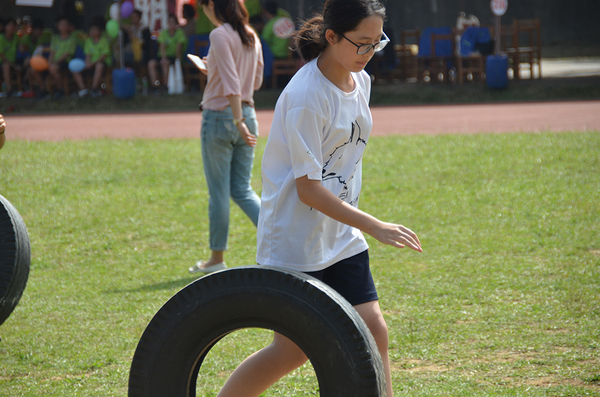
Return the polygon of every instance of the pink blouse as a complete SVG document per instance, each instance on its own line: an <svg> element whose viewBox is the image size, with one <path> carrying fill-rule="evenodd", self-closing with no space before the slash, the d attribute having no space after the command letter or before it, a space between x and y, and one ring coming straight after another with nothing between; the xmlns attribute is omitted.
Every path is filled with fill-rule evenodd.
<svg viewBox="0 0 600 397"><path fill-rule="evenodd" d="M203 109L222 110L230 105L227 96L234 95L240 95L242 100L254 106L253 96L254 91L259 89L262 84L264 66L261 43L257 35L252 31L255 38L255 44L252 48L244 46L239 35L230 24L226 23L212 30L209 36L210 42L210 47L207 59L208 80L204 91L202 103Z"/></svg>

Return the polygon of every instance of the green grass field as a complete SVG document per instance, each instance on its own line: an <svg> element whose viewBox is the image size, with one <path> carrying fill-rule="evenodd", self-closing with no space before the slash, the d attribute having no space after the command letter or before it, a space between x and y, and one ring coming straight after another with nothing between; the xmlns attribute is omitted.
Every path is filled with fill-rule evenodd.
<svg viewBox="0 0 600 397"><path fill-rule="evenodd" d="M361 208L384 220L403 223L418 233L425 252L401 251L382 245L370 238L372 267L390 331L394 386L397 396L600 396L600 132L374 137L366 151ZM194 279L186 271L195 261L207 257L207 198L198 140L97 140L89 141L38 142L10 141L0 153L0 191L20 212L28 228L32 246L31 274L23 298L9 319L0 328L0 396L126 396L130 362L140 336L154 314L168 298ZM215 347L200 374L198 396L213 396L241 358L270 341L268 331L252 330L235 333ZM255 229L239 210L233 207L227 263L232 266L253 264L255 250ZM264 395L271 396L318 396L314 373L309 365L291 374ZM260 139L253 185L260 192L260 157L266 140Z"/></svg>

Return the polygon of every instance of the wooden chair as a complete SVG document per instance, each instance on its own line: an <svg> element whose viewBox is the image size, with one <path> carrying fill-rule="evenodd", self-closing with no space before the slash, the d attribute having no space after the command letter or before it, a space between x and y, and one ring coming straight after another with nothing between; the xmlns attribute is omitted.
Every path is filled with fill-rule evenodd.
<svg viewBox="0 0 600 397"><path fill-rule="evenodd" d="M300 69L301 65L301 61L292 57L291 54L286 58L280 59L275 58L272 65L271 84L271 88L277 88L278 82L278 76L292 76Z"/></svg>
<svg viewBox="0 0 600 397"><path fill-rule="evenodd" d="M529 70L530 74L530 78L542 78L541 65L541 31L539 19L522 19L524 20L515 19L512 24L503 35L504 37L508 36L506 42L506 46L504 49L511 61L514 73L514 79L522 79L521 70Z"/></svg>
<svg viewBox="0 0 600 397"><path fill-rule="evenodd" d="M400 44L397 44L394 49L399 62L397 68L395 68L393 76L401 80L416 79L418 74L418 62L417 58L418 50L418 44L420 40L420 30L406 30L402 29L400 35Z"/></svg>
<svg viewBox="0 0 600 397"><path fill-rule="evenodd" d="M486 26L472 26L461 32L460 41L460 49L457 49L456 68L456 80L458 84L462 84L468 81L477 81L481 82L485 81L486 63L487 55L482 55L480 50L487 54L492 51L493 40L484 43L478 40L493 38L493 30Z"/></svg>
<svg viewBox="0 0 600 397"><path fill-rule="evenodd" d="M419 54L417 58L418 65L417 80L421 82L428 82L432 83L443 82L450 83L450 70L453 66L456 44L455 39L455 35L449 27L444 28L429 28L425 29L420 37L419 46Z"/></svg>
<svg viewBox="0 0 600 397"><path fill-rule="evenodd" d="M477 81L481 82L485 81L486 57L479 54L472 54L468 56L456 56L456 80L458 84L462 84L467 81Z"/></svg>

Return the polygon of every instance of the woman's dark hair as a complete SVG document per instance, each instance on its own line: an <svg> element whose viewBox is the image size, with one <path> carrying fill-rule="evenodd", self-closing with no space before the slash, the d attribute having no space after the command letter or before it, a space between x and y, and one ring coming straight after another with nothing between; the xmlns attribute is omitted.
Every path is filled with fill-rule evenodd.
<svg viewBox="0 0 600 397"><path fill-rule="evenodd" d="M324 6L322 15L317 15L304 23L300 30L296 33L293 47L305 61L309 61L319 56L326 48L328 44L325 36L325 32L330 29L337 34L343 34L347 32L355 30L362 20L370 16L375 15L381 16L385 22L386 16L385 7L377 0L326 0Z"/></svg>
<svg viewBox="0 0 600 397"><path fill-rule="evenodd" d="M229 23L232 27L239 35L243 44L249 47L253 47L255 43L254 35L250 32L251 30L249 23L249 15L245 6L238 0L212 0L214 4L215 15L218 20L225 23ZM209 0L201 0L200 5L208 5Z"/></svg>
<svg viewBox="0 0 600 397"><path fill-rule="evenodd" d="M90 24L90 27L94 27L98 28L101 31L103 31L105 26L106 22L103 16L95 16L92 20Z"/></svg>
<svg viewBox="0 0 600 397"><path fill-rule="evenodd" d="M195 11L193 6L187 3L182 6L182 17L188 20L193 19L195 16Z"/></svg>

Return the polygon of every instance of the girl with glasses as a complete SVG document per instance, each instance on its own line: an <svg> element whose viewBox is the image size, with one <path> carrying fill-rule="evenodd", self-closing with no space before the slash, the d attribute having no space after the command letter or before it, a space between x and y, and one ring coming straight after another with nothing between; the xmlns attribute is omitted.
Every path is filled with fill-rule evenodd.
<svg viewBox="0 0 600 397"><path fill-rule="evenodd" d="M307 21L297 34L295 47L307 64L298 71L279 97L262 162L262 176L263 186L257 236L257 264L277 266L304 272L321 280L333 288L352 304L371 330L382 356L386 377L388 397L393 395L388 350L388 330L378 302L378 297L369 267L368 245L362 233L368 233L380 242L400 248L406 247L422 252L419 239L411 230L398 224L384 222L358 209L361 186L361 163L372 126L372 118L369 108L370 76L363 70L376 51L381 50L388 41L382 30L386 11L377 0L326 0L322 15ZM303 351L283 335L276 333L271 344L247 358L233 373L218 396L258 396L279 379L305 363L307 358Z"/></svg>

